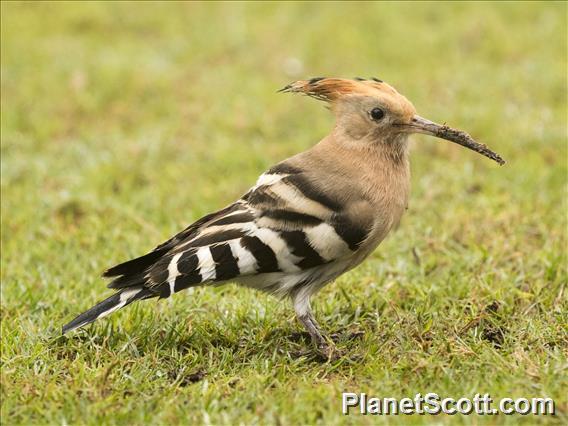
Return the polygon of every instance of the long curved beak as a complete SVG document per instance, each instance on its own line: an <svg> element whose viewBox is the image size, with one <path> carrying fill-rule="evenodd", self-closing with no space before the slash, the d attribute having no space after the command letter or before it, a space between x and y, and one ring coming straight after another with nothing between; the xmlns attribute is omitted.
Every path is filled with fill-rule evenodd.
<svg viewBox="0 0 568 426"><path fill-rule="evenodd" d="M505 164L504 160L501 156L490 149L485 145L477 142L468 134L460 130L454 129L447 126L438 124L416 115L415 114L410 124L401 124L405 132L414 133L420 133L430 135L456 143L481 154L495 161L501 165Z"/></svg>

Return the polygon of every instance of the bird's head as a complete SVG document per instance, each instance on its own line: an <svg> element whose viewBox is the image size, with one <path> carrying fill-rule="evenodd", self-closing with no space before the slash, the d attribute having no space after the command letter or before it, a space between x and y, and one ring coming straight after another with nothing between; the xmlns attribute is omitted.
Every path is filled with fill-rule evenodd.
<svg viewBox="0 0 568 426"><path fill-rule="evenodd" d="M393 87L378 79L313 78L308 80L301 80L291 83L279 91L284 92L300 93L328 103L331 110L335 113L337 121L337 127L347 136L352 139L370 143L381 142L395 148L400 144L404 144L408 135L412 133L423 133L454 142L477 152L503 165L504 161L501 157L484 145L475 141L465 132L432 122L417 115L414 107L410 101L396 91Z"/></svg>

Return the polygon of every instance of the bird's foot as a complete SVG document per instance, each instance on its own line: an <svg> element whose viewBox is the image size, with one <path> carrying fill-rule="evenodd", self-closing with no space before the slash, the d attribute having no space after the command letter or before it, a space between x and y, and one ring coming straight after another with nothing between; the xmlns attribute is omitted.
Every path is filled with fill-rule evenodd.
<svg viewBox="0 0 568 426"><path fill-rule="evenodd" d="M307 348L291 353L294 358L300 358L304 357L322 363L334 363L341 360L344 360L349 363L355 363L359 362L364 358L359 354L354 354L343 348L338 348L332 341L316 343L311 348Z"/></svg>
<svg viewBox="0 0 568 426"><path fill-rule="evenodd" d="M342 332L330 337L326 337L321 331L310 310L305 310L305 306L301 306L304 308L303 312L298 313L298 318L305 328L311 338L316 350L315 349L315 354L318 360L326 362L334 362L344 358L347 354L347 352L343 350L339 350L333 341L347 342L363 333L348 333ZM304 352L299 356L304 356L308 354Z"/></svg>
<svg viewBox="0 0 568 426"><path fill-rule="evenodd" d="M334 343L321 343L317 345L316 353L318 358L319 359L325 362L334 362L340 359L347 354L346 352L337 348Z"/></svg>
<svg viewBox="0 0 568 426"><path fill-rule="evenodd" d="M305 357L314 359L321 362L332 362L337 360L344 355L344 351L340 351L335 345L331 339L318 339L318 341L314 341L315 339L312 340L313 347L306 347L299 351L293 353L294 358L298 358ZM307 336L302 336L303 337L309 337Z"/></svg>

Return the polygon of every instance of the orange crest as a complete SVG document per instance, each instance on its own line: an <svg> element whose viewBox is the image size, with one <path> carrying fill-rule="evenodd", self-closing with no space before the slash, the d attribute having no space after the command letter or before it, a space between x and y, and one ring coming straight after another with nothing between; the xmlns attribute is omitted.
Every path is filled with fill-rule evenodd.
<svg viewBox="0 0 568 426"><path fill-rule="evenodd" d="M333 78L318 77L307 80L300 80L292 83L283 88L279 92L301 93L319 100L328 102L332 102L345 95L353 94L368 95L376 94L378 90L382 92L396 92L391 86L376 78L367 79L357 78L353 79Z"/></svg>

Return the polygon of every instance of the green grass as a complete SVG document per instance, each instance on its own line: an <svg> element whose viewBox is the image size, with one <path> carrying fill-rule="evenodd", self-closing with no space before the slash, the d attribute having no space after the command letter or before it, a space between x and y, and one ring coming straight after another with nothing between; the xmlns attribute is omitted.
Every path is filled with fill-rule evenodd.
<svg viewBox="0 0 568 426"><path fill-rule="evenodd" d="M567 3L207 4L2 3L1 79L2 253L1 262L2 424L170 424L175 423L248 424L501 423L568 422L567 337L567 33ZM266 167L317 142L333 125L329 113L313 100L274 93L293 79L316 76L377 76L394 85L413 102L422 116L464 129L502 154L508 162L504 167L452 144L416 136L412 156L413 186L410 207L400 226L365 263L326 288L314 300L316 315L328 331L340 333L339 347L350 356L328 364L294 355L308 346L289 304L235 286L201 289L165 301L140 303L73 335L59 337L60 326L108 293L98 274L107 267L141 254L201 216L240 197ZM493 397L553 397L557 416L451 416L349 417L341 415L341 392L362 392L381 397L405 397L428 392L456 398L489 392Z"/></svg>

